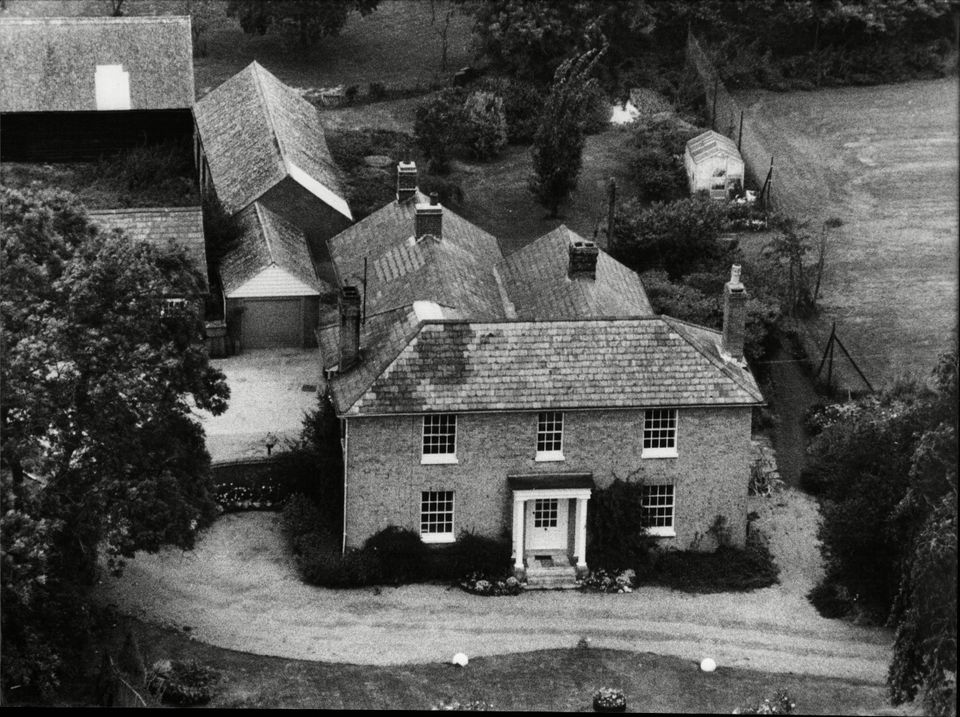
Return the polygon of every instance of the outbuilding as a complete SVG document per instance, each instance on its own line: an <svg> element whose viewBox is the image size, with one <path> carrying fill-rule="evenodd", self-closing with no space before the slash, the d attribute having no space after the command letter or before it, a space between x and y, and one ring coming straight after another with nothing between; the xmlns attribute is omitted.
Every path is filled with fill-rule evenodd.
<svg viewBox="0 0 960 717"><path fill-rule="evenodd" d="M220 276L226 307L228 329L236 344L235 349L297 347L316 346L315 332L319 319L319 300L321 295L332 291L316 274L304 234L297 228L257 201L237 215L243 229L239 244L224 256L220 265Z"/></svg>
<svg viewBox="0 0 960 717"><path fill-rule="evenodd" d="M701 191L708 191L711 199L722 200L730 199L742 193L744 185L744 162L736 145L731 139L712 130L708 130L687 142L685 152L685 166L691 195Z"/></svg>

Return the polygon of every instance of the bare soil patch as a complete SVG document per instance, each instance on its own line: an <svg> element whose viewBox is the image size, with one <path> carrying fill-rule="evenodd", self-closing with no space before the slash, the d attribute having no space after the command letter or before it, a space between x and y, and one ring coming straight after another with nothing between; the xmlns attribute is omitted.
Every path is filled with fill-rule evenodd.
<svg viewBox="0 0 960 717"><path fill-rule="evenodd" d="M839 336L875 387L907 374L926 376L940 353L956 336L957 319L958 241L957 79L950 78L872 87L852 87L788 93L754 91L738 93L737 98L747 109L746 119L775 156L774 193L787 196L789 205L818 231L821 221L834 216L844 221L828 245L822 297L823 314L809 325L823 347L835 319ZM844 372L845 387L862 390L863 384Z"/></svg>

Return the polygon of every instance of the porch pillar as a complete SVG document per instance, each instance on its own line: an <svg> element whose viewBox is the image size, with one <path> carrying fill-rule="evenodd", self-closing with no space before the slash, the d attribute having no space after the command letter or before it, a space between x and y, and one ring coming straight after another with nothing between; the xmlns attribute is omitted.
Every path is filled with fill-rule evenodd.
<svg viewBox="0 0 960 717"><path fill-rule="evenodd" d="M525 500L520 494L515 492L513 506L513 533L512 533L514 557L514 569L521 571L525 569L524 562L524 538L525 506Z"/></svg>
<svg viewBox="0 0 960 717"><path fill-rule="evenodd" d="M587 506L589 498L577 498L576 505L575 553L577 558L577 570L585 570L587 566L585 557L586 541L586 518Z"/></svg>

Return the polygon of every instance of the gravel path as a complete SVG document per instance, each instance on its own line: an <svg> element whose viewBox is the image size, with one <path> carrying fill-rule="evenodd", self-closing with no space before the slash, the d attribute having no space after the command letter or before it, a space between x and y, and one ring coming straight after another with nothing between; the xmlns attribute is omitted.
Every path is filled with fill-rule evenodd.
<svg viewBox="0 0 960 717"><path fill-rule="evenodd" d="M225 515L207 532L194 552L167 551L132 560L121 580L106 578L98 589L100 599L137 618L182 628L188 625L195 639L224 648L288 658L361 664L390 664L447 661L455 651L477 656L571 646L586 636L593 646L655 652L695 660L711 655L720 665L838 677L883 683L890 655L891 634L888 630L860 627L819 617L803 596L816 579L821 565L812 539L818 514L814 501L790 488L770 499L750 499L782 568L781 585L745 594L692 595L650 586L625 595L582 594L574 591L526 593L516 598L484 598L436 585L345 591L310 587L298 581L283 544L278 514L263 512Z"/></svg>

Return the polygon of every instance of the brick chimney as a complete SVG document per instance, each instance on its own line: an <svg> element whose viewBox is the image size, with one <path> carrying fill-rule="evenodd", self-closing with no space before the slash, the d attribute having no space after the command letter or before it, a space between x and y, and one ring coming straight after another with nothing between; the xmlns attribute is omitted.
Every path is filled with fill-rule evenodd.
<svg viewBox="0 0 960 717"><path fill-rule="evenodd" d="M397 201L403 203L416 195L418 183L418 174L415 162L411 161L399 161L397 168Z"/></svg>
<svg viewBox="0 0 960 717"><path fill-rule="evenodd" d="M744 356L744 350L747 292L740 279L741 269L740 265L732 265L730 281L724 285L724 305L721 350L726 354L740 362Z"/></svg>
<svg viewBox="0 0 960 717"><path fill-rule="evenodd" d="M595 279L599 250L596 244L592 241L580 239L574 239L569 244L569 258L568 275L570 279L579 278Z"/></svg>
<svg viewBox="0 0 960 717"><path fill-rule="evenodd" d="M339 304L340 324L338 369L340 373L347 371L360 361L359 350L361 315L361 297L357 288L353 286L344 286L340 292L338 304Z"/></svg>
<svg viewBox="0 0 960 717"><path fill-rule="evenodd" d="M435 192L430 195L430 204L417 204L415 208L415 239L418 240L425 236L431 236L439 241L442 237L442 207L438 201L438 194Z"/></svg>

